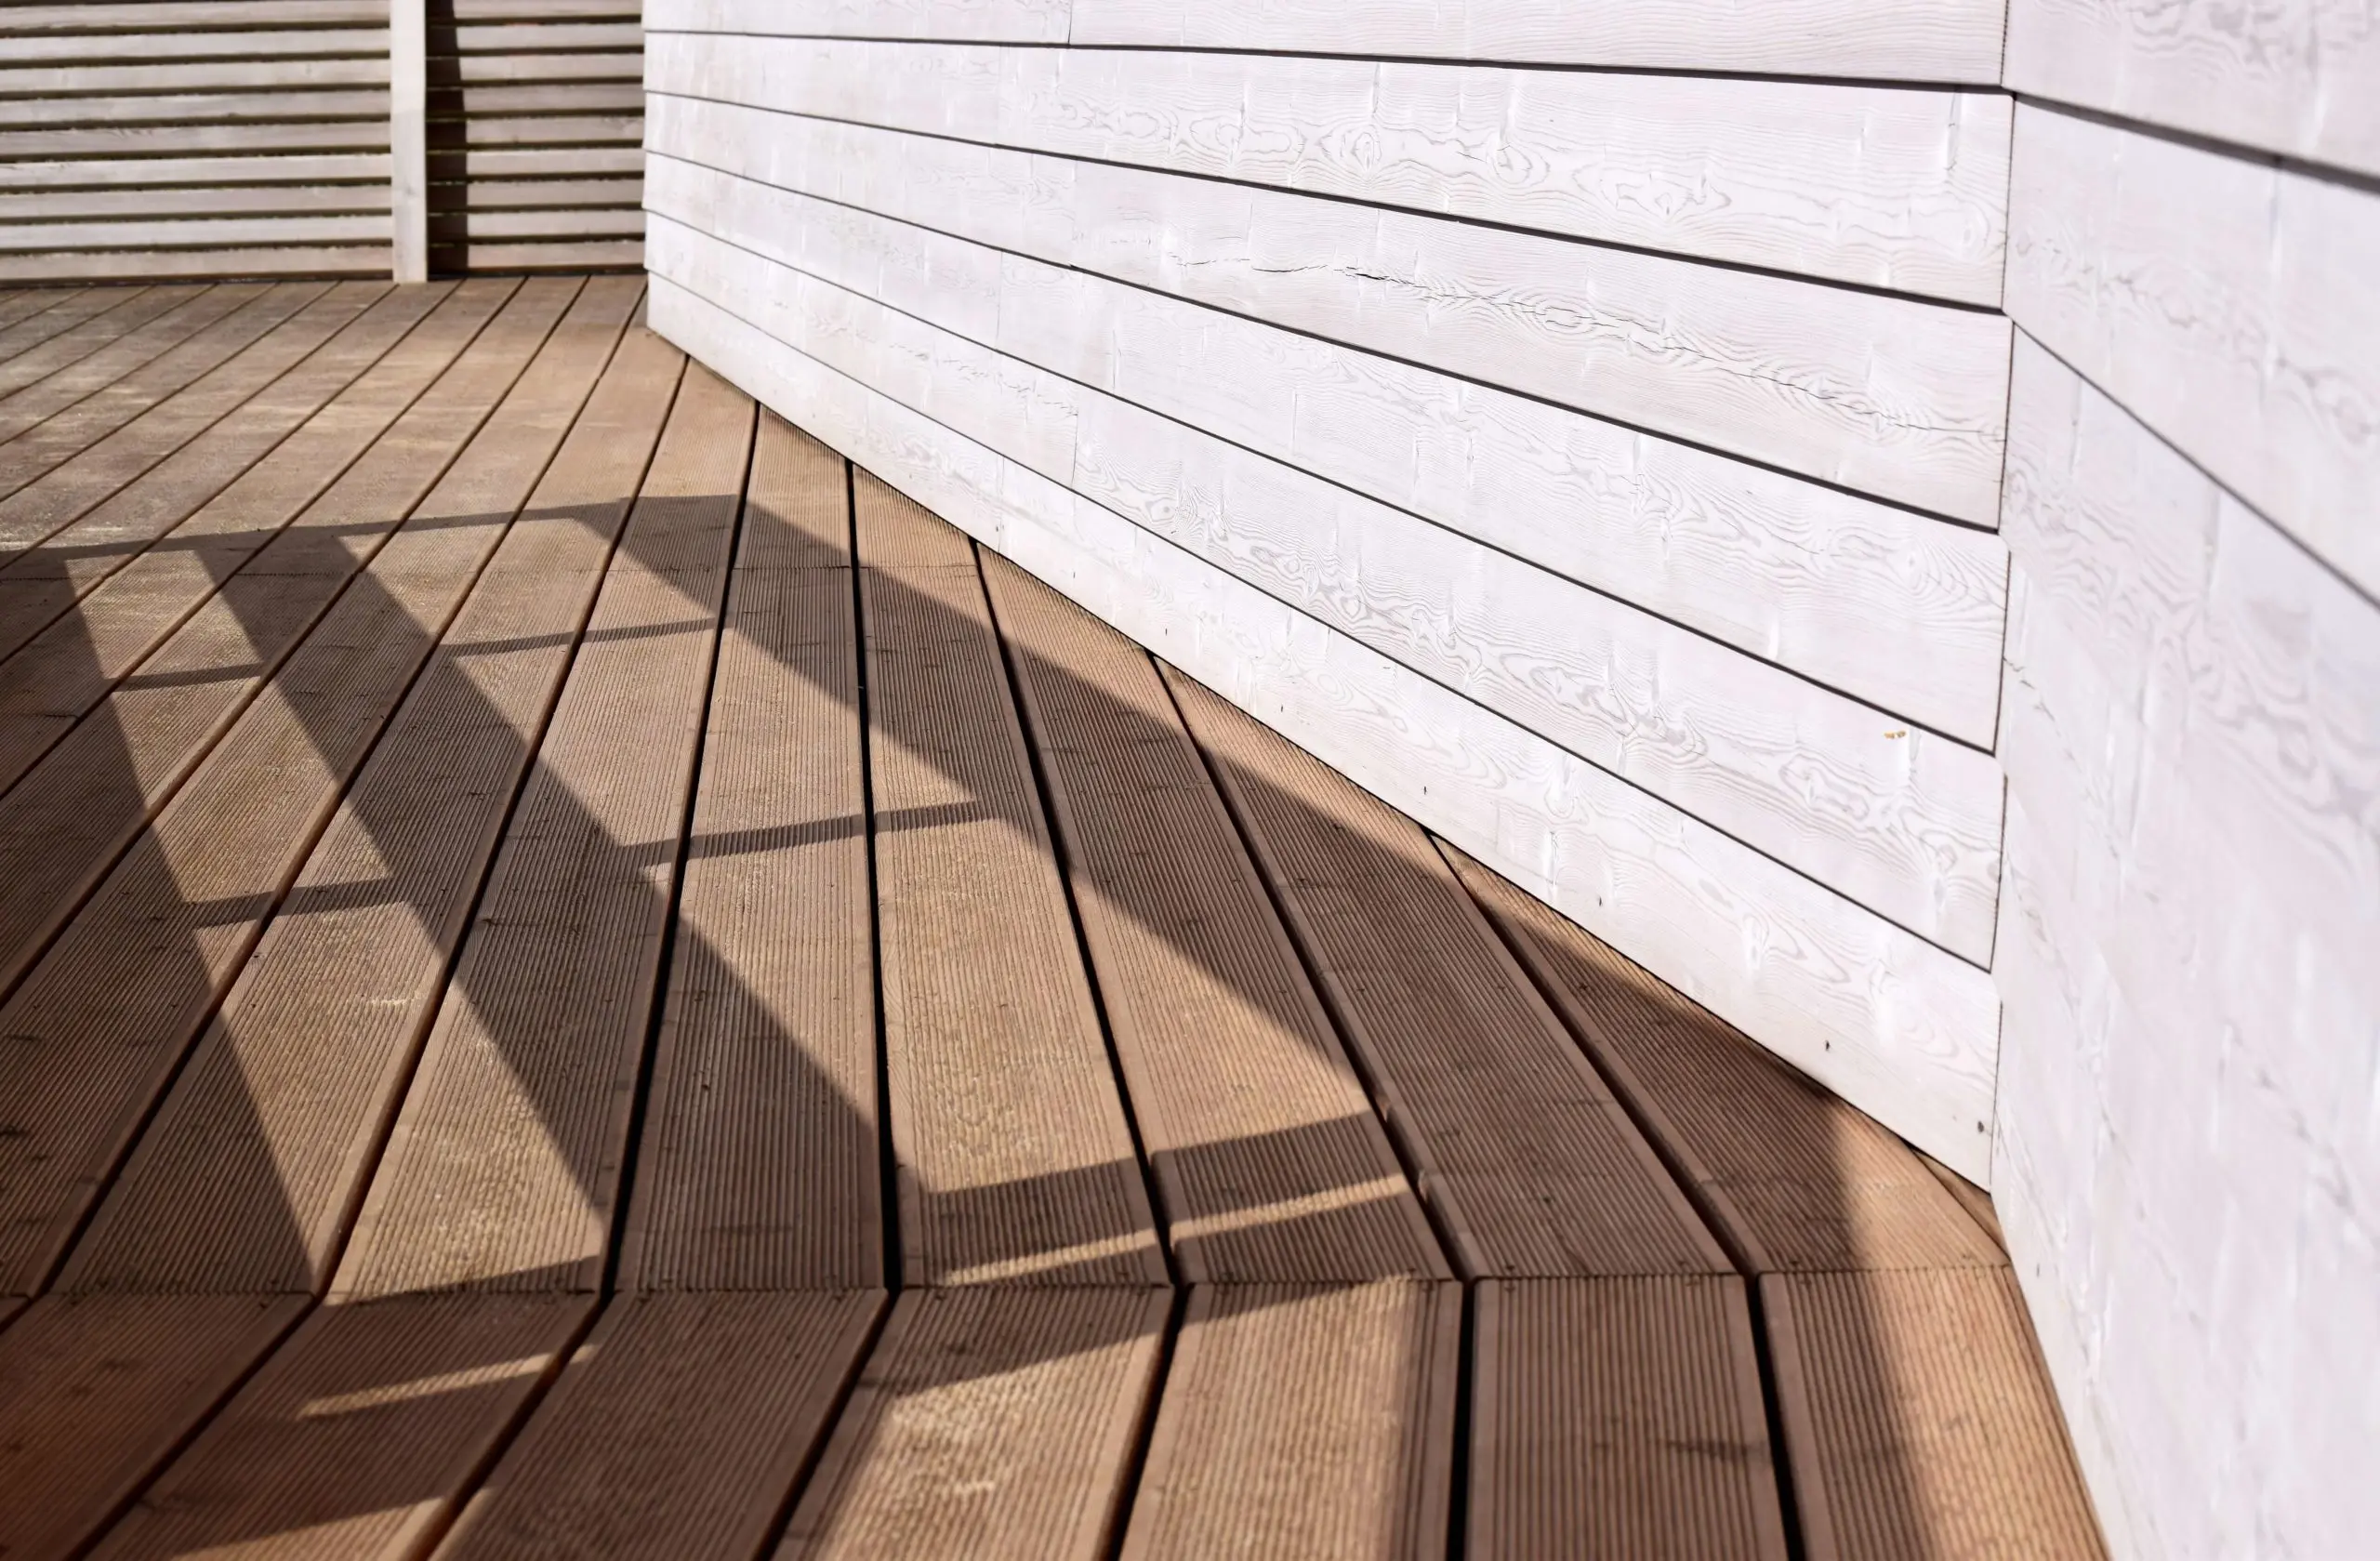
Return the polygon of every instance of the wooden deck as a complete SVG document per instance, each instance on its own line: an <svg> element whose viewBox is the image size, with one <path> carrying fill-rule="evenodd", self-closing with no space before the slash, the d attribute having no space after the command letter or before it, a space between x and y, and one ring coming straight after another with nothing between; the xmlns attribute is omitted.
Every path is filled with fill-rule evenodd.
<svg viewBox="0 0 2380 1561"><path fill-rule="evenodd" d="M643 332L636 277L0 292L0 1556L1769 1557L2093 1556L2099 1543L1987 1205L1681 997Z"/></svg>

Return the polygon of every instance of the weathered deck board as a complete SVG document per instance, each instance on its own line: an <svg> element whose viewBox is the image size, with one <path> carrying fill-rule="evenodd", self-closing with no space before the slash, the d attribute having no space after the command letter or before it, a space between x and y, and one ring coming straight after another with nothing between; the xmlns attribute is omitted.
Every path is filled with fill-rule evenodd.
<svg viewBox="0 0 2380 1561"><path fill-rule="evenodd" d="M0 776L15 782L0 806L0 987L14 983L41 946L216 742L411 515L523 370L577 290L566 283L542 291L524 286L497 323L359 461L218 591L88 715L22 707L0 713Z"/></svg>
<svg viewBox="0 0 2380 1561"><path fill-rule="evenodd" d="M14 492L169 391L213 364L211 349L226 341L242 346L325 290L323 284L293 283L281 284L223 284L200 294L78 361L7 396L0 409L0 492Z"/></svg>
<svg viewBox="0 0 2380 1561"><path fill-rule="evenodd" d="M171 534L172 545L141 553L0 664L0 791L8 787L285 529L300 518L461 355L513 294L514 283L489 281L465 284L443 300L420 328L270 455L249 468ZM333 513L324 512L321 523L337 523Z"/></svg>
<svg viewBox="0 0 2380 1561"><path fill-rule="evenodd" d="M193 516L390 352L452 289L436 284L386 292L302 361L122 489L0 568L0 657L10 655L119 569Z"/></svg>
<svg viewBox="0 0 2380 1561"><path fill-rule="evenodd" d="M903 1270L909 1283L1163 1284L1166 1275L1145 1189L1104 1044L971 543L965 536L864 473L855 487L873 784L891 1131L898 1169Z"/></svg>
<svg viewBox="0 0 2380 1561"><path fill-rule="evenodd" d="M555 699L666 414L682 356L647 333L631 332L322 836L279 911L59 1278L65 1289L317 1292L322 1290L443 991L450 959Z"/></svg>
<svg viewBox="0 0 2380 1561"><path fill-rule="evenodd" d="M708 678L753 433L753 403L699 368L688 370L514 815L332 1291L350 1299L436 1289L591 1292L601 1288L686 821Z"/></svg>
<svg viewBox="0 0 2380 1561"><path fill-rule="evenodd" d="M2097 1555L2097 1535L2003 1250L1917 1152L1584 932L1452 848L1441 846L1458 875L1532 972L1751 1275L1758 1275L1788 1457L1808 1553L1814 1555Z"/></svg>
<svg viewBox="0 0 2380 1561"><path fill-rule="evenodd" d="M649 1295L617 1298L437 1553L440 1561L486 1561L573 1554L655 1561L743 1561L764 1545L801 1470L813 1457L885 1305L881 1291Z"/></svg>
<svg viewBox="0 0 2380 1561"><path fill-rule="evenodd" d="M855 1290L882 1285L885 1274L873 954L847 470L841 458L772 417L761 424L728 599L672 960L620 1271L623 1290Z"/></svg>
<svg viewBox="0 0 2380 1561"><path fill-rule="evenodd" d="M584 1297L468 1295L400 1298L319 1308L130 1510L94 1554L118 1561L145 1557L333 1554L354 1561L394 1561L415 1554L448 1521L478 1472L572 1348L595 1303Z"/></svg>
<svg viewBox="0 0 2380 1561"><path fill-rule="evenodd" d="M178 284L155 287L91 288L67 303L26 321L0 336L0 350L8 355L0 362L0 397L7 396L100 350L146 322L206 292L206 284Z"/></svg>
<svg viewBox="0 0 2380 1561"><path fill-rule="evenodd" d="M1183 676L1168 676L1193 734L1216 762L1216 772L1351 1048L1370 1072L1375 1093L1471 1274L1475 1277L1726 1272L1730 1265L1636 1131L1413 824Z"/></svg>
<svg viewBox="0 0 2380 1561"><path fill-rule="evenodd" d="M1392 1280L1354 1287L1201 1286L1191 1292L1121 1553L1131 1560L1282 1556L1420 1558L1446 1555L1462 1308L1460 1286Z"/></svg>
<svg viewBox="0 0 2380 1561"><path fill-rule="evenodd" d="M302 1315L309 1303L299 1296L149 1296L43 1297L0 1333L0 1552L18 1561L46 1561L72 1554L142 1488L192 1426L202 1422Z"/></svg>
<svg viewBox="0 0 2380 1561"><path fill-rule="evenodd" d="M16 350L12 340L14 327L20 323L36 315L62 310L90 289L66 286L54 288L28 288L12 291L0 299L0 362L5 362Z"/></svg>
<svg viewBox="0 0 2380 1561"><path fill-rule="evenodd" d="M487 428L401 527L392 528L356 579L144 830L134 824L128 851L0 1012L15 1042L0 1064L7 1151L0 1267L7 1290L20 1294L56 1263L84 1211L131 1145L130 1136L240 968L360 764L488 561L611 352L635 295L590 298L560 324Z"/></svg>
<svg viewBox="0 0 2380 1561"><path fill-rule="evenodd" d="M190 341L140 375L128 377L43 424L3 450L24 444L40 458L74 445L73 454L0 504L0 548L21 550L45 540L152 469L306 357L387 290L378 284L348 284L327 289L313 284L269 296Z"/></svg>
<svg viewBox="0 0 2380 1561"><path fill-rule="evenodd" d="M983 564L1002 632L1014 659L1026 724L1040 753L1099 986L1178 1264L1190 1282L1315 1283L1447 1274L1435 1237L1148 655L1004 561L986 555Z"/></svg>
<svg viewBox="0 0 2380 1561"><path fill-rule="evenodd" d="M910 1291L899 1299L776 1554L780 1561L838 1561L844 1557L903 1557L906 1561L1086 1561L1106 1554L1120 1515L1126 1471L1156 1369L1170 1299L1162 1289L981 1285Z"/></svg>
<svg viewBox="0 0 2380 1561"><path fill-rule="evenodd" d="M1566 1557L1752 1557L1779 1561L1789 1554L1768 1439L1759 1365L1740 1279L1730 1275L1484 1281L1477 1291L1475 1392L1471 1430L1474 1462L1464 1554L1485 1561Z"/></svg>

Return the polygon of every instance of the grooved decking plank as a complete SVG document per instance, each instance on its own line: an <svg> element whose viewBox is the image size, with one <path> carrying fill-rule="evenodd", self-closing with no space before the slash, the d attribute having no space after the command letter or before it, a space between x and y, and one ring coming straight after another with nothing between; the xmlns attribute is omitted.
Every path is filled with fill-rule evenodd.
<svg viewBox="0 0 2380 1561"><path fill-rule="evenodd" d="M27 318L62 306L80 296L86 289L71 287L56 288L19 288L0 292L0 361L4 361L10 350L6 341L6 329Z"/></svg>
<svg viewBox="0 0 2380 1561"><path fill-rule="evenodd" d="M334 529L345 524L339 509L309 510L453 364L516 291L513 281L465 282L366 375L175 530L172 546L143 552L83 601L73 615L53 623L0 665L0 792L16 782L126 676L203 609L219 589L296 522ZM359 510L364 535L382 520L380 505L359 488L344 496ZM227 639L233 667L248 659L249 639L224 637L221 625L197 631ZM267 559L260 573L270 573L279 560Z"/></svg>
<svg viewBox="0 0 2380 1561"><path fill-rule="evenodd" d="M188 380L187 364L220 361L204 349L227 325L233 336L263 313L276 322L326 289L322 283L264 284L226 283L204 292L78 362L0 400L0 493L14 493Z"/></svg>
<svg viewBox="0 0 2380 1561"><path fill-rule="evenodd" d="M1325 995L1451 1237L1469 1276L1541 1277L1726 1272L1732 1266L1635 1129L1416 825L1188 679L1167 672L1193 735L1215 761L1217 775Z"/></svg>
<svg viewBox="0 0 2380 1561"><path fill-rule="evenodd" d="M719 654L672 961L620 1272L624 1290L859 1289L882 1283L884 1273L873 960L846 468L841 458L771 416L760 426Z"/></svg>
<svg viewBox="0 0 2380 1561"><path fill-rule="evenodd" d="M1779 1408L1808 1555L1815 1561L1893 1561L2015 1556L2095 1560L2105 1551L2011 1270L1971 1267L1884 1273L1772 1275L1760 1280L1775 1359Z"/></svg>
<svg viewBox="0 0 2380 1561"><path fill-rule="evenodd" d="M394 348L452 289L439 284L388 290L303 362L120 490L0 568L0 659L11 655L123 566L179 527Z"/></svg>
<svg viewBox="0 0 2380 1561"><path fill-rule="evenodd" d="M449 961L561 683L668 407L683 355L645 331L632 330L377 745L59 1278L64 1288L316 1292L329 1281L331 1263L442 992Z"/></svg>
<svg viewBox="0 0 2380 1561"><path fill-rule="evenodd" d="M359 1297L437 1288L590 1291L600 1287L653 1002L754 420L753 403L706 371L690 365L561 695L334 1285L334 1295Z"/></svg>
<svg viewBox="0 0 2380 1561"><path fill-rule="evenodd" d="M0 990L13 984L47 937L271 676L424 498L522 372L575 292L575 284L521 287L491 328L357 462L253 558L83 719L36 708L0 711L0 760L57 739L0 800ZM437 519L424 514L420 529L433 529Z"/></svg>
<svg viewBox="0 0 2380 1561"><path fill-rule="evenodd" d="M1616 1088L1692 1184L1720 1232L1752 1272L2003 1265L2006 1258L1903 1142L1835 1095L1810 1082L1723 1021L1576 925L1450 846L1441 847L1462 882L1504 933Z"/></svg>
<svg viewBox="0 0 2380 1561"><path fill-rule="evenodd" d="M905 1277L915 1285L991 1282L1157 1284L1167 1279L1148 1198L1107 1052L970 541L868 474L855 474L891 1117Z"/></svg>
<svg viewBox="0 0 2380 1561"><path fill-rule="evenodd" d="M48 1561L70 1554L142 1487L192 1427L201 1422L298 1318L308 1304L303 1297L113 1296L39 1299L0 1336L0 1553L16 1561Z"/></svg>
<svg viewBox="0 0 2380 1561"><path fill-rule="evenodd" d="M1447 1554L1461 1317L1461 1286L1393 1280L1355 1287L1211 1286L1193 1289L1166 1382L1121 1554L1129 1561L1199 1561L1212 1557L1423 1558Z"/></svg>
<svg viewBox="0 0 2380 1561"><path fill-rule="evenodd" d="M776 1552L779 1561L834 1561L853 1557L932 1561L1086 1561L1107 1553L1126 1494L1122 1487L1156 1369L1170 1303L1169 1291L1146 1289L974 1286L904 1293L897 1302Z"/></svg>
<svg viewBox="0 0 2380 1561"><path fill-rule="evenodd" d="M0 338L1 343L15 337L20 345L0 366L0 405L13 393L94 353L151 320L205 294L213 284L202 283L122 289L94 288L87 297L88 305L30 321Z"/></svg>
<svg viewBox="0 0 2380 1561"><path fill-rule="evenodd" d="M1189 1281L1319 1282L1448 1274L1423 1214L1154 665L1144 652L1003 560L985 554L982 562L999 627L1013 658L1026 725L1039 751L1098 984L1177 1260Z"/></svg>
<svg viewBox="0 0 2380 1561"><path fill-rule="evenodd" d="M350 283L272 293L195 337L142 373L59 416L16 443L29 447L79 445L76 454L0 504L0 551L13 550L15 560L113 496L307 357L389 290L382 283Z"/></svg>
<svg viewBox="0 0 2380 1561"><path fill-rule="evenodd" d="M1753 1337L1740 1277L1730 1275L1484 1281L1477 1290L1467 1556L1530 1561L1540 1557L1751 1558L1782 1561L1788 1554Z"/></svg>
<svg viewBox="0 0 2380 1561"><path fill-rule="evenodd" d="M500 1561L599 1555L608 1561L746 1561L764 1545L803 1466L813 1457L885 1304L881 1290L840 1293L625 1296L615 1301L437 1552L438 1561Z"/></svg>
<svg viewBox="0 0 2380 1561"><path fill-rule="evenodd" d="M453 1514L477 1470L496 1451L575 1343L593 1304L583 1297L473 1296L401 1298L317 1309L110 1531L94 1554L120 1561L149 1557L333 1555L353 1561L416 1555Z"/></svg>
<svg viewBox="0 0 2380 1561"><path fill-rule="evenodd" d="M360 574L125 854L92 900L0 1011L13 1045L0 1061L0 1274L11 1292L38 1282L130 1145L129 1137L245 960L264 923L329 820L338 798L493 553L610 355L641 288L630 281L583 295L477 438Z"/></svg>
<svg viewBox="0 0 2380 1561"><path fill-rule="evenodd" d="M115 308L146 287L118 288L100 286L74 289L46 306L13 316L5 329L0 329L0 365L4 365L92 316ZM41 289L24 289L15 297L40 297Z"/></svg>

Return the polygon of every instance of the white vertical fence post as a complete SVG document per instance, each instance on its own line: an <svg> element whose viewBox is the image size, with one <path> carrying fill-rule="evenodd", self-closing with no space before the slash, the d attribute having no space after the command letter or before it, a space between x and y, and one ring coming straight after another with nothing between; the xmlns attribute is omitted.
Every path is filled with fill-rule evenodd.
<svg viewBox="0 0 2380 1561"><path fill-rule="evenodd" d="M390 133L393 232L392 276L399 283L428 280L426 121L426 0L390 0Z"/></svg>

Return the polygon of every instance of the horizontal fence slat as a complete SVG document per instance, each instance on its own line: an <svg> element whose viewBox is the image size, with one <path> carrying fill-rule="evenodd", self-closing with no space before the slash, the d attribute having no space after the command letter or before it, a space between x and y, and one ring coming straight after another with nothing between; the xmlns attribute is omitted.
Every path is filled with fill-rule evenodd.
<svg viewBox="0 0 2380 1561"><path fill-rule="evenodd" d="M226 248L268 245L386 244L390 236L388 215L360 215L161 220L150 218L116 222L20 223L0 227L0 251Z"/></svg>
<svg viewBox="0 0 2380 1561"><path fill-rule="evenodd" d="M119 161L100 160L0 162L0 192L104 187L326 183L339 181L388 184L390 161L385 152L311 155L140 158Z"/></svg>
<svg viewBox="0 0 2380 1561"><path fill-rule="evenodd" d="M428 114L433 120L462 115L641 115L644 94L640 83L588 83L442 86L433 81L427 93Z"/></svg>
<svg viewBox="0 0 2380 1561"><path fill-rule="evenodd" d="M476 273L545 270L549 271L640 270L644 262L641 240L614 241L565 242L549 244L520 243L473 244L460 249L456 267Z"/></svg>
<svg viewBox="0 0 2380 1561"><path fill-rule="evenodd" d="M209 216L389 212L391 204L386 183L346 185L257 185L220 187L179 187L46 192L0 195L0 221L43 222L114 218L152 219L190 216Z"/></svg>
<svg viewBox="0 0 2380 1561"><path fill-rule="evenodd" d="M645 230L643 211L634 208L561 208L545 210L509 211L475 210L432 217L430 230L432 245L518 239L591 240L642 237Z"/></svg>
<svg viewBox="0 0 2380 1561"><path fill-rule="evenodd" d="M390 246L377 246L256 248L231 250L139 251L61 251L0 255L0 283L64 280L100 282L177 277L346 276L389 276L391 261Z"/></svg>
<svg viewBox="0 0 2380 1561"><path fill-rule="evenodd" d="M46 33L156 33L206 29L235 30L386 26L389 15L386 0L176 0L172 3L64 5L0 7L0 34Z"/></svg>
<svg viewBox="0 0 2380 1561"><path fill-rule="evenodd" d="M387 86L389 74L387 55L373 57L121 65L46 66L0 69L0 97L91 97L104 94L187 93L214 89L275 93L298 87ZM73 112L60 104L60 112Z"/></svg>
<svg viewBox="0 0 2380 1561"><path fill-rule="evenodd" d="M562 207L641 206L642 181L640 177L611 179L538 180L472 180L463 187L463 200L468 208L491 210Z"/></svg>
<svg viewBox="0 0 2380 1561"><path fill-rule="evenodd" d="M390 127L384 120L290 125L271 124L152 126L32 131L0 131L0 158L35 158L84 155L98 157L137 157L145 153L165 157L199 152L277 152L388 151Z"/></svg>
<svg viewBox="0 0 2380 1561"><path fill-rule="evenodd" d="M640 145L533 148L441 149L433 145L430 153L430 178L434 181L457 181L468 179L622 176L641 176L644 157Z"/></svg>
<svg viewBox="0 0 2380 1561"><path fill-rule="evenodd" d="M644 30L637 23L597 22L542 25L430 26L428 40L430 55L539 53L563 51L619 51L642 48Z"/></svg>
<svg viewBox="0 0 2380 1561"><path fill-rule="evenodd" d="M432 86L447 80L458 80L464 84L581 81L622 81L641 86L644 59L641 53L615 52L468 55L430 60L428 66Z"/></svg>
<svg viewBox="0 0 2380 1561"><path fill-rule="evenodd" d="M0 64L86 60L122 63L132 60L276 60L345 56L387 58L390 38L385 27L351 29L298 29L267 32L174 32L156 33L9 35L0 28Z"/></svg>
<svg viewBox="0 0 2380 1561"><path fill-rule="evenodd" d="M60 125L111 126L154 124L197 128L211 125L256 123L343 124L378 120L384 126L389 113L389 93L384 90L335 90L83 98L0 101L0 126Z"/></svg>

